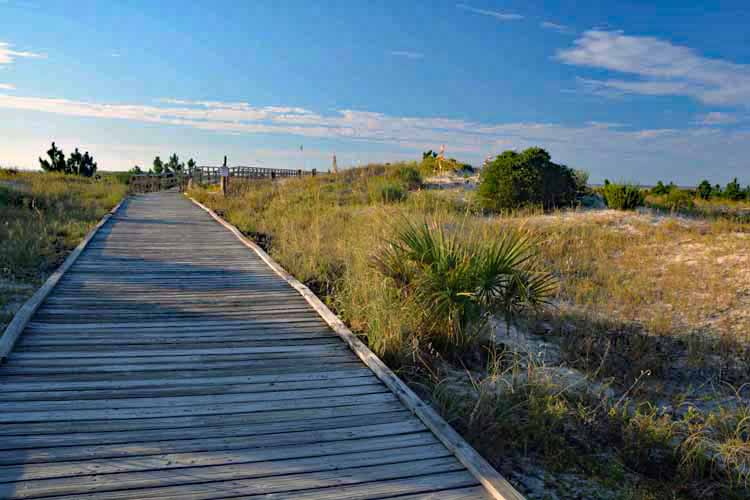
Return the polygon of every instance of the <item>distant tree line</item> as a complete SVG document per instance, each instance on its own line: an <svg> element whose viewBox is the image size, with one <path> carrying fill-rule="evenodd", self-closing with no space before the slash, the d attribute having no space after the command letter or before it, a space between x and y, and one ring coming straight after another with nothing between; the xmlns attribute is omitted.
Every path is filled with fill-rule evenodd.
<svg viewBox="0 0 750 500"><path fill-rule="evenodd" d="M87 177L91 177L95 175L97 170L97 164L88 152L81 154L78 148L66 159L64 152L56 146L55 142L52 142L51 147L47 152L48 159L39 158L41 168L46 172L54 172Z"/></svg>
<svg viewBox="0 0 750 500"><path fill-rule="evenodd" d="M191 158L185 163L181 162L177 154L178 153L173 153L165 164L159 155L155 157L152 163L152 167L146 172L137 165L130 170L130 173L137 174L146 173L156 175L177 175L185 173L191 173L197 165L196 161Z"/></svg>
<svg viewBox="0 0 750 500"><path fill-rule="evenodd" d="M735 201L750 200L750 185L743 189L739 183L737 178L735 178L723 188L718 184L712 184L707 180L703 180L694 191L694 195L704 200L715 199L723 199ZM675 184L671 182L666 186L661 180L650 190L651 194L662 196L667 196L679 189Z"/></svg>

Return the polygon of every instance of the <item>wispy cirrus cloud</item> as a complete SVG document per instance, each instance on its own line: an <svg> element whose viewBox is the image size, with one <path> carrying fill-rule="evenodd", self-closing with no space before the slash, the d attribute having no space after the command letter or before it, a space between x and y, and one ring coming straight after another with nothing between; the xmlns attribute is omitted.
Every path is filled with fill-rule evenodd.
<svg viewBox="0 0 750 500"><path fill-rule="evenodd" d="M562 34L568 34L573 33L573 30L568 26L552 22L546 21L540 22L540 27L548 30L555 31Z"/></svg>
<svg viewBox="0 0 750 500"><path fill-rule="evenodd" d="M634 76L638 78L634 80L619 79L585 80L590 89L602 91L611 91L610 95L626 93L649 95L678 95L691 97L707 104L730 105L747 105L750 101L750 66L702 56L691 48L677 45L654 37L625 35L622 31L610 31L594 29L586 32L574 42L574 47L557 51L556 58L565 64L602 69Z"/></svg>
<svg viewBox="0 0 750 500"><path fill-rule="evenodd" d="M492 17L499 20L506 21L516 20L520 20L524 18L524 16L516 13L510 13L484 9L476 8L462 3L458 3L456 7L463 10L477 14Z"/></svg>
<svg viewBox="0 0 750 500"><path fill-rule="evenodd" d="M0 42L0 65L12 64L16 58L46 58L46 55L27 51L17 51L11 49L12 45L6 42Z"/></svg>
<svg viewBox="0 0 750 500"><path fill-rule="evenodd" d="M391 56L401 57L415 60L424 58L424 54L420 52L400 50L390 51Z"/></svg>
<svg viewBox="0 0 750 500"><path fill-rule="evenodd" d="M304 108L289 106L255 106L245 102L226 102L211 100L163 99L149 104L98 103L66 99L7 95L0 94L0 108L26 112L51 113L68 117L83 117L157 124L172 127L183 127L225 134L252 136L270 134L289 136L292 143L302 140L313 142L317 139L334 140L342 162L349 147L350 158L364 161L378 159L384 161L417 157L420 152L446 143L448 154L479 163L487 154L539 145L548 149L555 159L578 168L590 168L593 178L616 177L624 172L643 182L654 181L655 175L685 183L693 182L697 172L723 183L734 177L747 178L746 159L750 154L750 131L698 124L682 129L667 128L639 129L616 123L588 122L578 125L543 122L488 123L441 117L420 117L398 116L369 111L341 109L325 114ZM103 150L96 153L112 159L126 157L121 152ZM364 143L374 156L357 157L352 151L363 150ZM298 161L278 160L287 166L298 165ZM142 156L132 153L124 164ZM165 130L165 138L172 134Z"/></svg>
<svg viewBox="0 0 750 500"><path fill-rule="evenodd" d="M699 115L695 123L702 125L714 126L715 125L728 125L735 124L741 121L737 115L733 113L714 111Z"/></svg>
<svg viewBox="0 0 750 500"><path fill-rule="evenodd" d="M304 138L367 142L389 148L398 156L398 151L422 151L443 143L447 145L449 153L479 159L488 153L539 145L549 149L555 157L581 167L607 165L614 167L635 169L646 164L652 169L656 158L666 162L662 172L666 178L671 163L683 168L687 165L715 164L717 157L740 173L750 152L750 132L703 126L683 129L636 129L617 123L588 122L581 125L518 122L493 124L441 117L408 117L361 110L341 109L329 114L322 114L305 108L286 106L256 106L243 102L199 101L179 99L163 99L153 104L111 104L52 98L0 95L0 108L31 112L42 112L70 116L133 121L191 128L228 134L281 134ZM677 178L683 172L676 169L671 176Z"/></svg>
<svg viewBox="0 0 750 500"><path fill-rule="evenodd" d="M0 90L4 90L9 91L15 90L16 88L13 84L1 83L0 84Z"/></svg>

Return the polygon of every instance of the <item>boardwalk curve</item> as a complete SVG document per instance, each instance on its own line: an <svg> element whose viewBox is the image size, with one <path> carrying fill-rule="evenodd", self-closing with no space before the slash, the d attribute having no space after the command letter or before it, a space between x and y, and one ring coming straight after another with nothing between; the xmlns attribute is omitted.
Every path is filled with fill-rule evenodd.
<svg viewBox="0 0 750 500"><path fill-rule="evenodd" d="M175 499L266 498L324 499L423 498L442 500L493 497L468 469L444 443L429 421L427 426L351 349L295 288L205 212L177 193L154 193L130 198L106 221L32 317L0 371L0 498Z"/></svg>

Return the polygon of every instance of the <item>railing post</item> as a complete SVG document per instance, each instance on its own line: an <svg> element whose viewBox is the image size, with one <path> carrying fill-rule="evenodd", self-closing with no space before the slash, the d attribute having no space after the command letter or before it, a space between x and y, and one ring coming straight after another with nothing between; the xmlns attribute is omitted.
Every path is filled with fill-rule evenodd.
<svg viewBox="0 0 750 500"><path fill-rule="evenodd" d="M227 158L228 157L224 156L223 166L220 172L220 183L222 195L226 197L227 191L227 186L229 178L229 170L227 166Z"/></svg>

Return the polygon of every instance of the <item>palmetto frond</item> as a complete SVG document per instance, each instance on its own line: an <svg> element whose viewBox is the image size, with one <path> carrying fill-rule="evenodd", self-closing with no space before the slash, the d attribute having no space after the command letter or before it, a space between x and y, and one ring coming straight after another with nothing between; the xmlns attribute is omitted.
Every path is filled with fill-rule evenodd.
<svg viewBox="0 0 750 500"><path fill-rule="evenodd" d="M489 316L500 313L507 320L526 307L535 307L548 301L556 286L556 281L551 274L536 270L536 242L516 231L505 233L496 241L490 244L465 242L436 223L414 224L406 221L393 240L389 241L373 260L375 268L382 274L392 279L397 286L407 291L411 298L419 303L424 314L423 323L427 330L446 338L452 344L464 344L483 329Z"/></svg>

